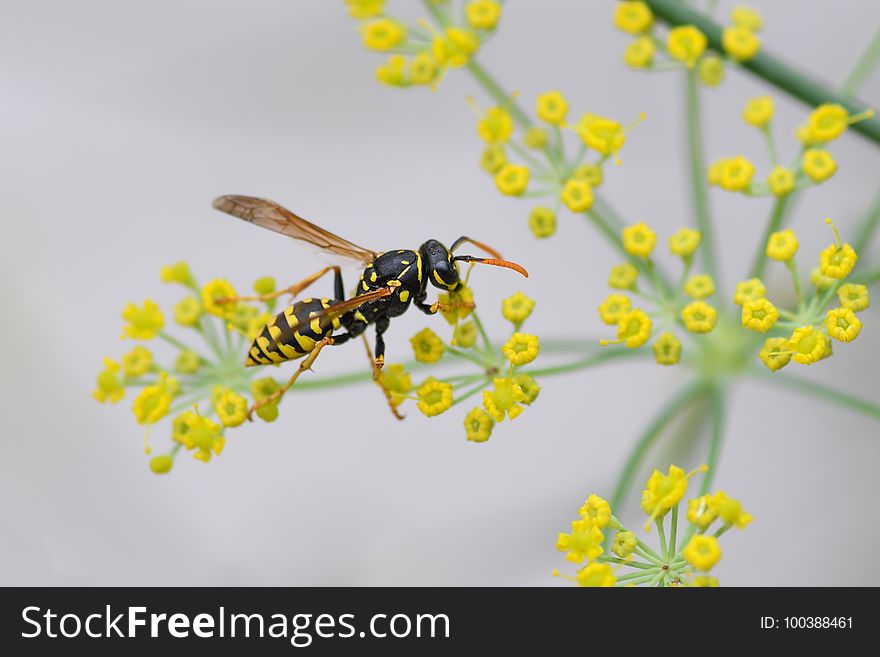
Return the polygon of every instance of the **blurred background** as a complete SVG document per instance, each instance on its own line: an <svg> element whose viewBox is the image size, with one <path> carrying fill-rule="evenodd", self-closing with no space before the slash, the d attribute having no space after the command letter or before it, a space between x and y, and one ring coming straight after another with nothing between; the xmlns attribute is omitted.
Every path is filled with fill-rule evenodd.
<svg viewBox="0 0 880 657"><path fill-rule="evenodd" d="M117 357L133 344L119 342L123 304L151 296L168 307L181 293L159 282L159 266L185 258L202 281L223 275L244 290L260 275L291 283L323 265L321 260L293 242L219 214L209 204L218 194L239 193L271 197L351 240L377 250L413 247L432 236L448 242L466 231L529 267L529 281L494 270L475 270L472 281L491 333L501 339L509 329L499 315L501 299L520 289L538 300L527 328L543 337L599 337L608 334L595 313L614 254L583 219L562 213L556 238L537 242L525 226L531 203L500 196L478 165L481 148L466 95L491 105L464 71L453 71L437 91L388 89L373 80L380 57L365 51L341 1L297 0L4 2L0 11L0 176L3 202L0 259L2 456L0 460L0 585L554 585L552 567L570 570L553 545L589 492L608 495L630 446L685 373L634 362L543 380L541 398L517 420L500 425L486 445L466 443L461 424L466 407L429 421L410 406L406 422L395 423L376 389L364 385L288 397L278 422L232 430L224 454L206 466L182 455L170 476L151 474L128 398L116 406L101 406L90 398L103 355ZM717 574L724 585L878 585L876 487L880 437L876 420L773 386L748 382L732 389L728 429L716 481L756 516L752 527L726 535ZM627 38L610 26L614 3L604 0L509 1L498 36L479 54L480 61L530 108L535 95L557 87L566 93L575 116L586 110L627 122L644 110L649 118L631 133L619 167L607 168L603 194L630 222L645 220L665 236L691 220L683 137L683 83L678 74L637 74L619 62ZM812 74L839 84L878 28L877 3L872 1L753 2L765 15L764 43ZM806 193L793 218L805 263L829 243L828 215L849 235L878 190L878 149L851 131L832 147L840 169L833 180ZM738 117L747 98L770 90L732 70L722 88L704 91L708 159L743 153L768 172L764 144ZM725 281L724 298L745 274L770 203L712 191ZM876 308L865 312L860 340L814 368L790 368L780 375L818 379L876 402L880 344ZM445 324L414 313L392 323L388 361L410 358L409 336L427 324L446 335ZM795 152L794 131L807 109L775 92L777 137L785 160ZM325 351L315 378L366 365L359 347ZM390 12L406 18L423 15L417 2L389 1ZM868 102L880 103L880 77L873 75L860 93ZM680 465L690 468L706 459L703 442ZM768 278L784 287L785 269L775 265ZM160 450L168 441L164 424L151 441ZM651 464L666 468L670 457L658 453ZM633 507L623 517L636 524L640 513ZM720 2L721 17L734 3Z"/></svg>

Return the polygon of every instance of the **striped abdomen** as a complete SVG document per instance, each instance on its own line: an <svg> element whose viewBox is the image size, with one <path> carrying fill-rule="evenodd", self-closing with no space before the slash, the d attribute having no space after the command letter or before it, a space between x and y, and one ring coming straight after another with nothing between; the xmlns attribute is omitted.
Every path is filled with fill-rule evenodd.
<svg viewBox="0 0 880 657"><path fill-rule="evenodd" d="M315 314L332 306L336 302L327 298L317 299L308 298L289 306L279 313L264 327L251 346L245 363L246 367L278 363L299 358L313 350L317 342L329 335L341 325L339 317L324 317L320 319L314 318Z"/></svg>

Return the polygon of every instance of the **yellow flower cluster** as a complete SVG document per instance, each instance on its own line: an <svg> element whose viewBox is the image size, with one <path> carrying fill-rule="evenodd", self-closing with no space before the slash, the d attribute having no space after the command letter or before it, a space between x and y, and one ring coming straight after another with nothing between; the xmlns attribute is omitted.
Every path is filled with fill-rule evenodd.
<svg viewBox="0 0 880 657"><path fill-rule="evenodd" d="M832 340L847 343L857 338L862 328L862 323L857 314L869 306L868 288L864 285L845 282L857 262L858 255L850 244L842 242L835 226L835 241L820 253L818 266L812 272L810 277L815 287L809 299L803 297L795 257L800 245L793 230L788 229L771 234L766 245L766 257L784 263L792 275L798 305L791 309L778 309L766 296L766 286L758 279L745 280L737 285L734 302L741 306L741 320L744 328L761 333L770 333L758 355L762 362L770 371L777 371L792 362L809 365L832 356ZM838 305L826 310L836 293Z"/></svg>
<svg viewBox="0 0 880 657"><path fill-rule="evenodd" d="M360 22L358 28L365 48L378 53L391 53L389 58L375 70L378 82L394 87L427 86L434 88L441 82L449 69L464 67L480 48L482 44L496 29L502 14L502 4L496 0L470 0L465 3L463 14L458 21L446 7L431 6L433 23L423 20L414 25L408 25L386 13L385 0L345 0L351 17Z"/></svg>
<svg viewBox="0 0 880 657"><path fill-rule="evenodd" d="M623 228L621 235L623 249L633 261L612 267L608 282L611 288L632 294L655 304L658 309L650 314L641 308L634 307L631 297L619 292L611 293L597 309L602 322L617 327L617 339L603 340L602 345L621 344L628 348L637 348L646 344L653 336L656 321L663 329L652 344L656 363L663 365L673 365L680 362L683 346L672 330L678 324L691 334L703 334L711 332L717 324L719 312L705 300L715 295L715 285L711 276L703 274L687 277L702 238L698 230L683 228L668 238L669 251L682 260L684 269L683 284L680 290L667 290L658 284L652 258L657 242L656 233L643 222ZM649 294L638 286L639 270L637 263L648 275L648 284L653 286L656 296Z"/></svg>
<svg viewBox="0 0 880 657"><path fill-rule="evenodd" d="M846 109L836 104L823 104L813 110L805 123L797 131L797 135L803 146L791 164L784 165L779 162L771 126L775 110L773 97L761 96L748 100L742 111L742 117L745 123L760 130L768 147L773 166L769 174L762 180L755 180L756 169L750 160L743 156L717 159L708 169L708 182L727 191L738 192L751 196L768 196L783 197L806 187L819 184L831 178L837 172L837 162L824 146L843 134L849 125L873 116L873 110L857 115L850 115Z"/></svg>
<svg viewBox="0 0 880 657"><path fill-rule="evenodd" d="M585 112L573 124L569 124L569 103L558 89L538 95L535 102L535 114L539 123L523 128L519 134L509 107L495 106L483 111L471 101L477 113L477 134L485 145L481 159L481 167L491 176L498 191L505 196L536 198L546 197L552 206L542 205L532 208L527 225L537 238L546 238L556 233L558 208L563 205L573 213L585 213L592 209L595 198L594 190L604 181L603 167L609 158L619 163L618 153L625 144L628 132L634 124L626 126L613 119ZM572 161L565 153L565 134L575 134L579 143L577 156Z"/></svg>
<svg viewBox="0 0 880 657"><path fill-rule="evenodd" d="M624 49L623 60L630 68L648 70L666 70L670 68L681 67L695 70L703 83L709 86L717 86L724 79L724 62L721 57L707 52L708 40L701 30L693 25L679 25L669 29L664 40L657 32L653 14L647 2L637 1L616 2L613 17L613 25L619 30L633 37ZM723 53L730 61L743 62L753 59L758 53L761 43L757 33L764 26L761 17L754 9L738 7L731 12L731 25L724 29L722 36Z"/></svg>
<svg viewBox="0 0 880 657"><path fill-rule="evenodd" d="M741 502L720 491L710 494L702 494L687 501L685 516L687 523L679 529L680 506L687 492L689 479L699 472L705 473L709 468L703 466L689 473L672 464L666 473L654 469L642 493L642 509L648 517L644 530L649 531L652 524L657 525L660 545L655 550L621 523L613 513L609 502L595 494L590 495L579 510L578 518L572 522L570 532L559 532L556 546L568 561L584 565L572 576L563 575L554 569L553 574L583 587L645 586L718 586L717 580L707 574L721 559L720 537L732 527L743 529L751 523L753 517L743 510ZM613 531L609 555L604 546L606 536ZM708 533L715 523L718 529Z"/></svg>

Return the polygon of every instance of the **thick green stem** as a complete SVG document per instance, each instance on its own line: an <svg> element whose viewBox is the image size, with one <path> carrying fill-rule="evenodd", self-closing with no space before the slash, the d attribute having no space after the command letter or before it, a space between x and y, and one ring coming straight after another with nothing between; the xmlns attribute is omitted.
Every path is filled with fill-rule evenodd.
<svg viewBox="0 0 880 657"><path fill-rule="evenodd" d="M762 47L754 58L739 65L746 70L809 105L816 106L825 103L837 103L843 106L852 114L859 114L869 109L869 105L847 94L839 92L829 85L821 82L796 69ZM706 15L693 9L679 0L646 0L656 17L666 23L673 26L689 24L696 26L706 35L709 47L715 51L723 53L722 37L723 27ZM853 125L851 129L880 144L880 119L875 116ZM872 54L871 61L876 58Z"/></svg>
<svg viewBox="0 0 880 657"><path fill-rule="evenodd" d="M686 387L666 403L644 431L632 450L621 472L611 498L611 507L616 510L620 507L626 493L631 487L634 478L647 452L670 422L682 410L705 391L705 384L698 382Z"/></svg>
<svg viewBox="0 0 880 657"><path fill-rule="evenodd" d="M686 76L686 117L690 176L695 218L702 235L701 256L706 272L712 276L716 283L720 287L719 275L716 259L716 249L708 196L707 170L704 157L697 75L695 69L688 69Z"/></svg>
<svg viewBox="0 0 880 657"><path fill-rule="evenodd" d="M784 196L776 199L760 242L759 242L750 272L749 278L760 278L763 276L767 262L766 247L771 234L779 230L787 214L786 209L788 207L791 196Z"/></svg>
<svg viewBox="0 0 880 657"><path fill-rule="evenodd" d="M749 373L757 380L778 385L811 396L831 402L875 418L880 419L880 404L859 398L827 386L800 378L791 376L786 372L772 373L757 369L753 369Z"/></svg>

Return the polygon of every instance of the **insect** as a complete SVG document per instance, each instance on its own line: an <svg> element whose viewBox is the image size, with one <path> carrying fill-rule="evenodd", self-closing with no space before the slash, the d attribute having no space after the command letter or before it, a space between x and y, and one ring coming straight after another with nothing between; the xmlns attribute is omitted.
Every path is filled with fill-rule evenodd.
<svg viewBox="0 0 880 657"><path fill-rule="evenodd" d="M430 316L445 308L438 302L426 304L428 283L442 290L455 291L461 282L457 262L485 264L508 268L528 277L528 272L520 265L503 259L495 250L466 236L457 239L449 250L437 240L429 239L416 250L406 249L378 252L360 247L313 224L273 201L249 196L229 195L216 198L212 207L254 224L308 243L328 253L361 263L365 268L360 278L354 296L346 298L340 266L329 266L286 288L261 296L218 299L222 304L240 301L266 301L288 293L294 298L323 276L332 271L334 276L334 298L308 298L292 303L270 320L251 344L245 363L248 367L273 364L303 358L298 369L284 386L249 409L249 420L257 408L275 402L293 386L300 374L311 368L324 346L342 344L363 334L370 325L375 326L374 377L377 381L384 362L385 344L383 335L388 329L392 318L402 315L412 305ZM452 255L463 243L470 243L491 254L491 259L468 255Z"/></svg>

